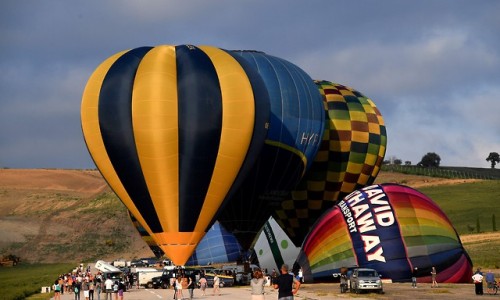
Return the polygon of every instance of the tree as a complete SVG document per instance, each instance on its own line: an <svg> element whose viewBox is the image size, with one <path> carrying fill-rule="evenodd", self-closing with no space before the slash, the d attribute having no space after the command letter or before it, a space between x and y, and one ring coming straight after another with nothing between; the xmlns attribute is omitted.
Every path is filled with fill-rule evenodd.
<svg viewBox="0 0 500 300"><path fill-rule="evenodd" d="M491 152L487 158L486 157L486 161L491 162L491 168L494 169L497 163L500 163L500 155L496 152Z"/></svg>
<svg viewBox="0 0 500 300"><path fill-rule="evenodd" d="M417 165L423 167L439 167L441 158L440 157L439 155L433 152L430 152L423 156L421 160Z"/></svg>

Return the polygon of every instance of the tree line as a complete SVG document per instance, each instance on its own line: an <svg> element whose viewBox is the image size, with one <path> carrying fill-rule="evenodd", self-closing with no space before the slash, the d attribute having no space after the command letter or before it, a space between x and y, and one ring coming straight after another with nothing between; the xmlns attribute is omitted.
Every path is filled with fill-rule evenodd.
<svg viewBox="0 0 500 300"><path fill-rule="evenodd" d="M429 152L423 156L421 160L417 164L417 166L427 168L436 168L440 166L441 159L439 155L434 152ZM491 168L494 169L496 164L500 163L500 157L499 153L495 152L490 152L486 160L491 163ZM393 158L390 160L384 160L383 164L387 164L402 165L403 161L398 158ZM411 165L411 161L405 161L404 165Z"/></svg>

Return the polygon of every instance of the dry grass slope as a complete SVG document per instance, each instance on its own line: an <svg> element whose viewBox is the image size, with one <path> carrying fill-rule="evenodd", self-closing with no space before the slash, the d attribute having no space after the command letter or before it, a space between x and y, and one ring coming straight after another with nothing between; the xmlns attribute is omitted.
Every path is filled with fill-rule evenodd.
<svg viewBox="0 0 500 300"><path fill-rule="evenodd" d="M97 170L0 169L0 255L14 254L26 261L47 263L58 262L77 262L98 259L135 258L152 256L151 252L129 221L125 208L109 188ZM381 172L375 183L394 182L417 188L428 186L460 184L477 180L445 179L388 172ZM500 233L461 236L467 248L486 243L500 243Z"/></svg>

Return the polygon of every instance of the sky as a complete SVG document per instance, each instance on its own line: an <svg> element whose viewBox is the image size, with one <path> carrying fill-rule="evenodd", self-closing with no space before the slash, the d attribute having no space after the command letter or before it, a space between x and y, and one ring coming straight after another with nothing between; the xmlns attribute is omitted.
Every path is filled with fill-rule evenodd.
<svg viewBox="0 0 500 300"><path fill-rule="evenodd" d="M163 0L133 1L123 0L53 1L3 0L0 6L0 168L60 168L81 169L96 168L84 143L80 122L80 107L82 94L89 76L102 61L119 51L143 46L192 44L214 46L226 49L257 50L285 59L299 66L313 78L336 82L352 87L372 99L383 115L388 135L386 159L397 158L417 164L428 151L440 155L442 166L490 167L485 158L492 152L500 152L500 1L491 0L389 1L364 0L360 1L313 0L305 1L277 0L269 1L253 0L169 1Z"/></svg>

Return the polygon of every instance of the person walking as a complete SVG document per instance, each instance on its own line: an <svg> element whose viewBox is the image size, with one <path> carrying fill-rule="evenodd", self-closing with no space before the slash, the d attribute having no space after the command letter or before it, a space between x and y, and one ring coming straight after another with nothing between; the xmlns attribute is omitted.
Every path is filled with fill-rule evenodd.
<svg viewBox="0 0 500 300"><path fill-rule="evenodd" d="M265 298L264 294L265 294L264 286L267 282L267 281L264 277L262 272L260 269L256 269L253 274L253 278L250 282L251 288L251 299L254 300L264 300Z"/></svg>
<svg viewBox="0 0 500 300"><path fill-rule="evenodd" d="M277 277L275 282L273 283L274 289L278 289L278 300L293 300L295 295L298 291L300 287L300 282L296 279L294 275L289 274L289 268L287 264L283 264L281 268L281 274Z"/></svg>
<svg viewBox="0 0 500 300"><path fill-rule="evenodd" d="M478 295L483 295L483 276L479 270L472 276L472 277L475 287L475 294Z"/></svg>
<svg viewBox="0 0 500 300"><path fill-rule="evenodd" d="M206 292L207 282L207 281L204 275L201 275L201 277L199 281L201 292L202 290L202 296L205 296L206 295L205 290Z"/></svg>
<svg viewBox="0 0 500 300"><path fill-rule="evenodd" d="M214 274L213 285L213 295L215 295L217 293L220 297L220 278L217 273Z"/></svg>
<svg viewBox="0 0 500 300"><path fill-rule="evenodd" d="M432 282L431 288L436 288L438 287L437 278L436 280L437 274L437 272L435 267L433 266L431 270L431 274Z"/></svg>
<svg viewBox="0 0 500 300"><path fill-rule="evenodd" d="M417 288L417 278L418 268L416 267L414 267L412 271L412 288Z"/></svg>

